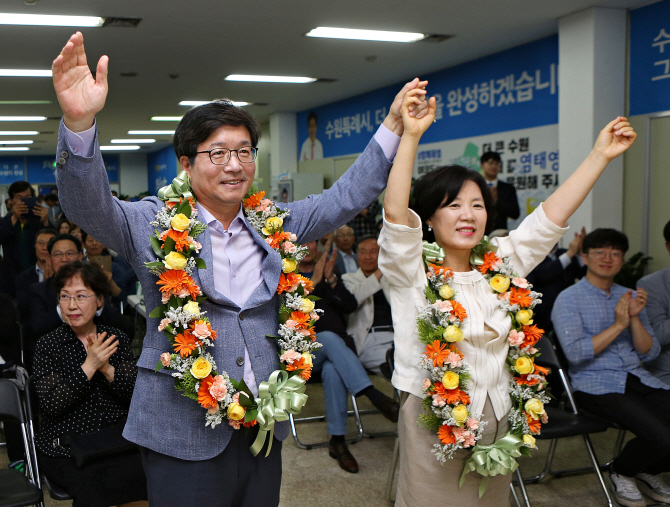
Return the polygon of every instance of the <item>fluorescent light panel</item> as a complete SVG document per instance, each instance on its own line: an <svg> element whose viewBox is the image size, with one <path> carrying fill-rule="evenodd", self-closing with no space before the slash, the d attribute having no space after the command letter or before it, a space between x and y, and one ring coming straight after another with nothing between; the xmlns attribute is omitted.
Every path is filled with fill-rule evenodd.
<svg viewBox="0 0 670 507"><path fill-rule="evenodd" d="M101 27L104 22L104 18L91 16L77 16L55 15L21 14L9 13L0 13L0 24L9 25L53 26L91 27Z"/></svg>
<svg viewBox="0 0 670 507"><path fill-rule="evenodd" d="M103 151L122 151L139 150L141 146L137 145L119 145L115 146L100 146L100 150Z"/></svg>
<svg viewBox="0 0 670 507"><path fill-rule="evenodd" d="M132 130L127 132L130 135L173 135L175 131L173 130Z"/></svg>
<svg viewBox="0 0 670 507"><path fill-rule="evenodd" d="M51 69L47 70L41 70L19 69L0 69L0 77L51 77L52 73Z"/></svg>
<svg viewBox="0 0 670 507"><path fill-rule="evenodd" d="M225 80L230 81L259 82L286 83L292 83L301 84L310 83L316 81L316 78L304 77L282 76L256 75L243 75L233 74L226 77Z"/></svg>
<svg viewBox="0 0 670 507"><path fill-rule="evenodd" d="M154 139L112 139L110 142L113 144L147 144L154 143L157 141Z"/></svg>
<svg viewBox="0 0 670 507"><path fill-rule="evenodd" d="M33 144L34 140L0 140L0 145L14 145L29 144Z"/></svg>
<svg viewBox="0 0 670 507"><path fill-rule="evenodd" d="M24 136L35 135L39 135L39 131L0 131L0 136Z"/></svg>
<svg viewBox="0 0 670 507"><path fill-rule="evenodd" d="M210 103L213 101L182 101L178 104L181 106L189 106L194 107ZM231 101L231 102L234 106L241 107L245 106L252 105L252 103L241 101Z"/></svg>
<svg viewBox="0 0 670 507"><path fill-rule="evenodd" d="M415 42L425 38L425 34L421 33L397 32L389 31L367 30L330 27L318 27L305 34L309 37L332 38L339 39L360 40L390 42L400 42L404 43Z"/></svg>
<svg viewBox="0 0 670 507"><path fill-rule="evenodd" d="M0 105L37 105L50 104L55 103L55 101L47 100L0 100Z"/></svg>
<svg viewBox="0 0 670 507"><path fill-rule="evenodd" d="M0 116L0 122L17 121L43 121L48 118L44 116Z"/></svg>
<svg viewBox="0 0 670 507"><path fill-rule="evenodd" d="M16 151L27 151L30 149L27 147L0 147L0 151L9 151L13 152Z"/></svg>
<svg viewBox="0 0 670 507"><path fill-rule="evenodd" d="M151 121L180 121L182 118L182 116L155 116L150 118Z"/></svg>

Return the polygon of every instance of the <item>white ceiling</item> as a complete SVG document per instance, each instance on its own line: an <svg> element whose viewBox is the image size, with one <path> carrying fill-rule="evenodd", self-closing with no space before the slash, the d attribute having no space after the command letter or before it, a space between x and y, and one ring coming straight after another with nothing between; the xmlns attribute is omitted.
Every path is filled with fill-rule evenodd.
<svg viewBox="0 0 670 507"><path fill-rule="evenodd" d="M128 129L173 129L176 123L149 122L150 116L180 116L188 109L177 104L181 100L206 100L220 97L268 104L252 106L248 110L262 122L277 111L301 111L445 68L557 33L559 17L590 7L634 8L654 2L649 0L355 0L227 0L38 0L35 5L25 5L22 0L0 0L0 12L50 14L67 14L143 18L137 28L83 28L89 64L93 67L102 54L110 56L110 91L105 109L98 116L101 145L113 138L128 138ZM65 27L0 26L0 68L48 69L74 29ZM318 26L332 26L455 35L441 43L406 44L306 38L303 34ZM61 111L56 103L49 105L0 105L0 115L43 115L51 118L45 122L0 123L0 130L35 130L51 132L37 136L29 154L53 154ZM0 78L0 100L56 100L50 78ZM231 73L293 75L332 79L336 82L301 85L237 83L223 81ZM162 142L143 149L150 152L171 142L169 136L157 137ZM138 73L135 77L121 77L121 73Z"/></svg>

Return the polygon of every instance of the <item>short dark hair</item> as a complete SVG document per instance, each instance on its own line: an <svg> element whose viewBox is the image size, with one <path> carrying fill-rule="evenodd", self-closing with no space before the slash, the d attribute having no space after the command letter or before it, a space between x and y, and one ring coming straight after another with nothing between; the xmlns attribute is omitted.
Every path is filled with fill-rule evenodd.
<svg viewBox="0 0 670 507"><path fill-rule="evenodd" d="M449 205L458 195L466 181L472 181L478 186L482 194L487 215L487 232L491 229L495 216L494 203L488 187L483 177L479 172L457 165L439 167L424 175L416 181L413 192L414 198L411 208L421 217L423 232L423 238L427 241L431 242L435 241L434 233L427 228L427 222L439 208ZM443 206L442 202L446 196L447 198Z"/></svg>
<svg viewBox="0 0 670 507"><path fill-rule="evenodd" d="M45 202L58 202L59 199L57 194L56 194L52 192L48 194L47 194L45 198Z"/></svg>
<svg viewBox="0 0 670 507"><path fill-rule="evenodd" d="M318 121L317 114L313 111L311 111L308 115L307 120L308 126L311 119L314 119L317 123L318 125Z"/></svg>
<svg viewBox="0 0 670 507"><path fill-rule="evenodd" d="M665 241L670 243L670 220L665 226L663 230L663 234Z"/></svg>
<svg viewBox="0 0 670 507"><path fill-rule="evenodd" d="M48 243L47 247L49 254L51 254L54 244L59 241L64 240L68 240L74 243L78 252L82 252L82 244L80 240L71 234L64 233L62 234L58 234L51 238Z"/></svg>
<svg viewBox="0 0 670 507"><path fill-rule="evenodd" d="M220 99L192 108L183 116L176 129L173 140L174 151L179 160L182 156L187 156L190 163L194 163L197 152L197 147L214 133L218 129L223 126L242 126L246 128L251 138L251 143L255 147L260 139L261 131L259 122L243 109L234 105L228 99Z"/></svg>
<svg viewBox="0 0 670 507"><path fill-rule="evenodd" d="M607 228L598 228L586 235L583 240L582 247L582 251L587 254L591 248L601 248L608 247L619 250L625 253L629 247L628 237L622 232L615 229Z"/></svg>
<svg viewBox="0 0 670 507"><path fill-rule="evenodd" d="M68 281L76 276L80 277L84 285L95 293L96 296L104 298L109 292L110 285L107 277L101 267L96 264L82 261L74 261L63 265L54 276L54 287L58 295Z"/></svg>
<svg viewBox="0 0 670 507"><path fill-rule="evenodd" d="M486 151L480 158L480 163L482 164L490 160L493 160L498 162L501 163L501 159L500 155L496 152L492 151Z"/></svg>
<svg viewBox="0 0 670 507"><path fill-rule="evenodd" d="M22 181L17 181L12 183L9 188L8 191L11 200L15 195L28 189L30 189L31 195L32 197L36 196L33 188L29 182L21 180Z"/></svg>
<svg viewBox="0 0 670 507"><path fill-rule="evenodd" d="M57 235L58 234L56 230L52 228L48 227L46 228L40 229L35 235L35 239L37 242L37 239L40 235L47 234Z"/></svg>
<svg viewBox="0 0 670 507"><path fill-rule="evenodd" d="M376 243L378 240L378 236L371 234L365 234L367 235L363 235L357 242L357 245L359 245L363 242L369 240L374 240Z"/></svg>

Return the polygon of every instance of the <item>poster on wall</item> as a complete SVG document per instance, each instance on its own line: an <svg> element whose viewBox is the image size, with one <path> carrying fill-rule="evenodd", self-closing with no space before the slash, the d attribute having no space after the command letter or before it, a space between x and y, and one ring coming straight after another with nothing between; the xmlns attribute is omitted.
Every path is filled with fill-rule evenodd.
<svg viewBox="0 0 670 507"><path fill-rule="evenodd" d="M0 185L11 185L14 181L25 180L25 166L24 157L2 157L0 160Z"/></svg>
<svg viewBox="0 0 670 507"><path fill-rule="evenodd" d="M156 195L159 189L171 182L177 175L177 160L173 148L170 146L156 152L147 154L148 176L148 187L150 195Z"/></svg>
<svg viewBox="0 0 670 507"><path fill-rule="evenodd" d="M644 7L630 11L630 78L629 82L630 98L630 115L638 115L670 110L670 0L666 0Z"/></svg>
<svg viewBox="0 0 670 507"><path fill-rule="evenodd" d="M483 58L421 77L429 80L428 93L437 99L436 122L422 138L422 142L427 143L484 135L497 132L551 125L558 123L558 36L554 35ZM367 93L297 114L298 138L298 152L301 160L349 155L362 152L372 136L387 115L389 105L404 83L399 83Z"/></svg>
<svg viewBox="0 0 670 507"><path fill-rule="evenodd" d="M517 130L453 140L421 144L417 153L413 174L416 179L440 166L456 164L478 170L480 169L479 161L482 154L488 151L496 151L502 158L502 167L499 179L513 185L516 191L520 209L520 217L516 220L508 220L508 227L512 230L559 186L558 124Z"/></svg>
<svg viewBox="0 0 670 507"><path fill-rule="evenodd" d="M28 181L35 184L43 184L56 183L56 158L52 155L44 155L42 156L27 156L26 160ZM115 154L105 154L103 157L108 176L109 182L119 182L119 155Z"/></svg>

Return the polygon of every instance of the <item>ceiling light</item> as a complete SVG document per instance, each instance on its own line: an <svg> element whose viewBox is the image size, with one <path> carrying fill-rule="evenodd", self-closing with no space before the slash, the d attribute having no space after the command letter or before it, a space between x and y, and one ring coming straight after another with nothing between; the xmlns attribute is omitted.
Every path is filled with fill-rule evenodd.
<svg viewBox="0 0 670 507"><path fill-rule="evenodd" d="M27 151L30 149L27 147L0 147L0 151Z"/></svg>
<svg viewBox="0 0 670 507"><path fill-rule="evenodd" d="M103 151L122 151L139 150L141 146L137 145L122 145L118 146L100 146L100 150Z"/></svg>
<svg viewBox="0 0 670 507"><path fill-rule="evenodd" d="M33 135L37 135L40 133L37 131L0 131L0 135L3 136L10 136L17 135L15 136Z"/></svg>
<svg viewBox="0 0 670 507"><path fill-rule="evenodd" d="M145 144L154 143L157 141L154 139L112 139L110 142L113 144L127 144L131 143L136 144Z"/></svg>
<svg viewBox="0 0 670 507"><path fill-rule="evenodd" d="M41 70L19 69L0 69L0 77L51 77L52 73L51 69L47 70Z"/></svg>
<svg viewBox="0 0 670 507"><path fill-rule="evenodd" d="M0 105L37 105L50 104L55 103L55 101L47 100L0 100Z"/></svg>
<svg viewBox="0 0 670 507"><path fill-rule="evenodd" d="M130 135L173 135L175 131L173 130L132 130L127 132Z"/></svg>
<svg viewBox="0 0 670 507"><path fill-rule="evenodd" d="M34 140L0 140L0 145L14 145L29 144L33 144Z"/></svg>
<svg viewBox="0 0 670 507"><path fill-rule="evenodd" d="M0 116L0 122L11 121L43 121L48 118L44 116Z"/></svg>
<svg viewBox="0 0 670 507"><path fill-rule="evenodd" d="M213 101L182 101L178 104L181 106L198 106L210 103ZM252 103L241 101L231 101L232 105L239 107L248 106L248 105L252 105Z"/></svg>
<svg viewBox="0 0 670 507"><path fill-rule="evenodd" d="M8 13L0 13L0 24L9 25L53 26L93 27L98 27L102 26L104 22L104 18L91 16L77 16L55 15L22 14Z"/></svg>
<svg viewBox="0 0 670 507"><path fill-rule="evenodd" d="M421 33L397 32L389 31L367 30L329 27L317 27L306 34L307 37L312 37L361 40L391 42L401 42L405 43L414 42L425 38L425 34Z"/></svg>
<svg viewBox="0 0 670 507"><path fill-rule="evenodd" d="M155 116L150 118L151 121L180 121L182 118L182 116Z"/></svg>
<svg viewBox="0 0 670 507"><path fill-rule="evenodd" d="M300 84L309 83L316 81L316 78L303 77L281 76L253 75L240 75L234 74L226 77L225 80L230 81L260 82L287 83L296 83Z"/></svg>

